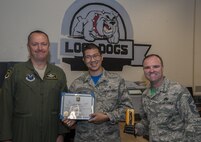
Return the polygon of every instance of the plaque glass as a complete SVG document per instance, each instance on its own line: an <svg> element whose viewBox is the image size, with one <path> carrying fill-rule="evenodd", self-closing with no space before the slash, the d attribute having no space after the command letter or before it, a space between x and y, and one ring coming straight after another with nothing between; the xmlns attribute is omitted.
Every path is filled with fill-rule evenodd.
<svg viewBox="0 0 201 142"><path fill-rule="evenodd" d="M93 113L94 113L94 97L90 94L85 94L71 93L67 93L63 92L61 97L61 101L60 118L62 119L66 118L69 119L82 120L86 120L90 119L89 115Z"/></svg>

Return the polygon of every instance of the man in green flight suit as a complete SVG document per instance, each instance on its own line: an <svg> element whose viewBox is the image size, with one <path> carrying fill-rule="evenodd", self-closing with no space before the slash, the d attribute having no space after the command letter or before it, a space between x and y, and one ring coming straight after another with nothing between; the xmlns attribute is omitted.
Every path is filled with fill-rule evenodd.
<svg viewBox="0 0 201 142"><path fill-rule="evenodd" d="M27 44L30 57L28 61L23 63L15 64L13 68L9 69L6 73L4 83L2 87L2 91L0 95L0 141L15 142L64 142L63 134L69 131L65 126L63 126L58 117L60 108L60 92L67 91L67 84L66 77L64 71L60 68L52 64L48 63L49 55L49 48L50 44L49 39L47 34L42 31L37 30L30 33L28 37L28 42Z"/></svg>

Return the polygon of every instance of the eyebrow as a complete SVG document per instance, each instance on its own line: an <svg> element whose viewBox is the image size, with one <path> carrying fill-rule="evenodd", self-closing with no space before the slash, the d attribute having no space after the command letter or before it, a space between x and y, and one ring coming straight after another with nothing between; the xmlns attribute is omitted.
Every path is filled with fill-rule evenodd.
<svg viewBox="0 0 201 142"><path fill-rule="evenodd" d="M94 53L96 54L88 55L84 55L87 56L91 56L98 55L102 55L99 53Z"/></svg>
<svg viewBox="0 0 201 142"><path fill-rule="evenodd" d="M148 69L152 67L153 68L158 68L162 66L160 65L154 65L150 66L145 66L142 68L147 69Z"/></svg>

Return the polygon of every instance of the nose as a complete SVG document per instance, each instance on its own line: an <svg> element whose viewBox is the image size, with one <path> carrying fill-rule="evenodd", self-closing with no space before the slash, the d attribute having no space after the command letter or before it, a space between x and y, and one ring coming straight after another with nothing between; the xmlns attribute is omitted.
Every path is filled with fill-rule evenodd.
<svg viewBox="0 0 201 142"><path fill-rule="evenodd" d="M110 24L114 25L116 23L113 21L111 21Z"/></svg>
<svg viewBox="0 0 201 142"><path fill-rule="evenodd" d="M42 44L38 44L38 49L41 50L42 50L43 46Z"/></svg>
<svg viewBox="0 0 201 142"><path fill-rule="evenodd" d="M95 61L94 56L91 56L91 61Z"/></svg>
<svg viewBox="0 0 201 142"><path fill-rule="evenodd" d="M154 70L154 68L152 67L150 67L150 72L153 72Z"/></svg>

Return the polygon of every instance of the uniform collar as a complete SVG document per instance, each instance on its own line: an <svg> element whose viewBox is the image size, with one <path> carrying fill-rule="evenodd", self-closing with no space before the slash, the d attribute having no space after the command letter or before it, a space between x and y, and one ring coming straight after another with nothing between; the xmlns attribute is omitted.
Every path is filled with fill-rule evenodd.
<svg viewBox="0 0 201 142"><path fill-rule="evenodd" d="M35 72L34 66L33 65L30 59L26 62L27 69L28 68L34 72ZM51 72L52 68L49 63L47 63L47 67L45 73L45 74Z"/></svg>
<svg viewBox="0 0 201 142"><path fill-rule="evenodd" d="M103 68L102 76L101 77L99 81L99 82L103 82L103 81L107 80L107 71ZM91 80L91 74L90 76L89 72L86 72L84 76L85 76L85 80L83 81L87 82L90 82Z"/></svg>
<svg viewBox="0 0 201 142"><path fill-rule="evenodd" d="M153 94L149 93L153 91L154 90L150 87L152 86L150 84L147 90L148 92L148 94L147 92L148 96L154 97L156 95L162 93L160 92L164 93L167 92L169 87L170 81L171 80L168 80L165 76L164 79L161 85L157 88L155 88L155 94Z"/></svg>

